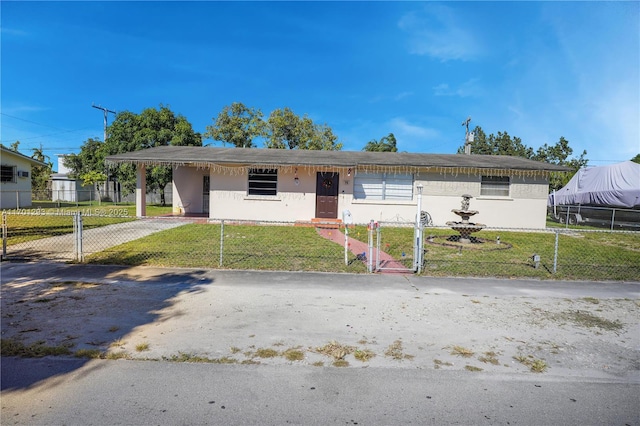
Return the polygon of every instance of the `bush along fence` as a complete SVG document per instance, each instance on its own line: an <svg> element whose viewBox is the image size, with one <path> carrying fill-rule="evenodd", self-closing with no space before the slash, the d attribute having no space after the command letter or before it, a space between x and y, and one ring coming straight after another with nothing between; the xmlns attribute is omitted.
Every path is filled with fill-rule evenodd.
<svg viewBox="0 0 640 426"><path fill-rule="evenodd" d="M485 228L472 234L468 242L462 242L459 233L446 226L431 226L426 223L386 222L345 225L299 222L255 222L199 218L157 217L136 218L117 214L88 214L80 210L74 211L46 212L35 209L2 212L2 259L52 260L101 264L137 265L265 270L348 272L359 273L373 272L416 273L432 276L484 276L520 278L640 281L640 232L557 228L537 229L517 229Z"/></svg>

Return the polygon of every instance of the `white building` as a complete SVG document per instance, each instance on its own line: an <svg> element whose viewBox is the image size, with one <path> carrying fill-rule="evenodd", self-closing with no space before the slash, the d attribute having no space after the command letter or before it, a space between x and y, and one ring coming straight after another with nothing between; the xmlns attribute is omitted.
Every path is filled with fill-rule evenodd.
<svg viewBox="0 0 640 426"><path fill-rule="evenodd" d="M70 202L87 201L95 199L94 191L92 185L83 186L81 180L74 179L69 176L71 172L64 164L64 160L67 155L59 154L58 156L58 172L51 175L51 191L52 201L66 201Z"/></svg>
<svg viewBox="0 0 640 426"><path fill-rule="evenodd" d="M46 166L46 164L0 145L0 163L1 167L0 178L0 209L29 208L32 204L32 192L31 175L33 166Z"/></svg>

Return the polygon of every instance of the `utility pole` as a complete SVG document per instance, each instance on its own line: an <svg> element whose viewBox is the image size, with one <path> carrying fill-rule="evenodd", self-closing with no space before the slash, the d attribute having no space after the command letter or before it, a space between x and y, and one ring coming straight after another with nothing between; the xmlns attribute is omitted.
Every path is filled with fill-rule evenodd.
<svg viewBox="0 0 640 426"><path fill-rule="evenodd" d="M108 113L116 114L116 112L112 110L106 108L92 103L92 107L103 111L104 117L104 131L103 142L106 143L107 131L107 127L108 121L107 119ZM109 178L109 171L107 166L105 163L105 174L106 178L105 185L105 196L108 196L109 190L109 184L108 186ZM114 188L114 198L115 196L115 186ZM98 194L99 198L101 196ZM99 202L100 204L100 199Z"/></svg>
<svg viewBox="0 0 640 426"><path fill-rule="evenodd" d="M108 113L116 114L116 112L114 111L98 105L92 104L92 107L98 109L102 110L104 114L104 137L103 142L106 142L107 132L107 117Z"/></svg>
<svg viewBox="0 0 640 426"><path fill-rule="evenodd" d="M462 122L462 126L466 126L465 139L464 149L464 153L468 155L471 154L471 144L474 140L474 136L473 132L469 132L469 124L471 121L471 117L469 117L464 121Z"/></svg>

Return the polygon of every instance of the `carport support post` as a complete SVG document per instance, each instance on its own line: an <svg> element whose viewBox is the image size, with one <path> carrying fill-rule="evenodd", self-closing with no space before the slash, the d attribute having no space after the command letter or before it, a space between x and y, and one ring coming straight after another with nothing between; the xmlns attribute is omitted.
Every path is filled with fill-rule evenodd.
<svg viewBox="0 0 640 426"><path fill-rule="evenodd" d="M146 193L146 166L143 164L137 164L136 190L136 217L142 217L146 216L146 201L145 197Z"/></svg>

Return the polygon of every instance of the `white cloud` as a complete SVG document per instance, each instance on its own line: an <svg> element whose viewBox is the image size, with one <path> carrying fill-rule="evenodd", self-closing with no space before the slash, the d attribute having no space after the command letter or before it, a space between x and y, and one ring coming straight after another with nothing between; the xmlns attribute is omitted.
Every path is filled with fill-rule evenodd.
<svg viewBox="0 0 640 426"><path fill-rule="evenodd" d="M451 88L448 83L443 83L433 87L435 97L436 96L456 96L464 98L467 97L480 97L484 92L483 88L478 84L480 80L477 78L473 78L461 84L456 88Z"/></svg>
<svg viewBox="0 0 640 426"><path fill-rule="evenodd" d="M413 95L414 93L412 92L407 91L397 94L394 98L394 100L397 101L404 99Z"/></svg>
<svg viewBox="0 0 640 426"><path fill-rule="evenodd" d="M18 29L9 28L5 27L1 27L0 29L0 33L4 34L5 35L15 36L19 36L21 37L29 35L29 33L25 31Z"/></svg>
<svg viewBox="0 0 640 426"><path fill-rule="evenodd" d="M409 13L403 16L398 23L399 28L405 31L409 36L409 53L429 56L445 62L451 60L472 60L481 54L483 49L478 41L478 35L467 30L459 15L455 15L452 9L444 5L429 4L423 11Z"/></svg>

